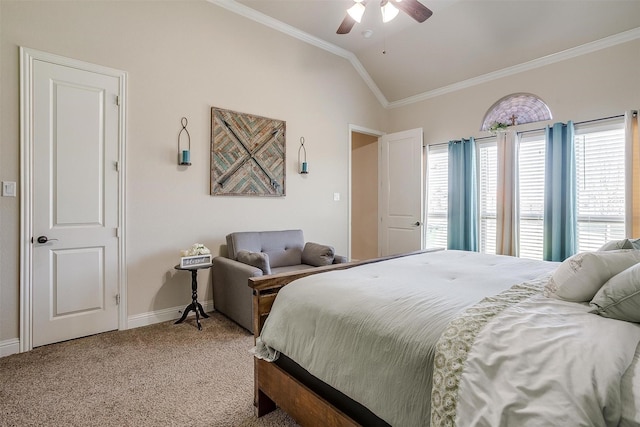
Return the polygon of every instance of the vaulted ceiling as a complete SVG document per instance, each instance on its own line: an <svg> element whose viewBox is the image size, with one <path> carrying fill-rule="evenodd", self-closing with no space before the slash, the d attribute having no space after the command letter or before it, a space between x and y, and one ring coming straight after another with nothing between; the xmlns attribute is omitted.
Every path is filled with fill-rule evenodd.
<svg viewBox="0 0 640 427"><path fill-rule="evenodd" d="M420 24L402 12L390 22L383 25L378 0L369 0L361 23L356 23L349 34L337 35L337 29L354 0L208 0L213 3L348 58L360 73L384 106L401 105L503 75L635 39L640 38L640 0L418 0L433 11L433 16Z"/></svg>

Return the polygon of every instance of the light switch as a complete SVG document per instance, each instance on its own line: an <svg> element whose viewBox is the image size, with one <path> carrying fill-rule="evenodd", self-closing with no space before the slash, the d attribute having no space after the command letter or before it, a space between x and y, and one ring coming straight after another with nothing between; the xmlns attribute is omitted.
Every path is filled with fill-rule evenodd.
<svg viewBox="0 0 640 427"><path fill-rule="evenodd" d="M333 200L336 201L340 201L340 193L336 193L338 192L334 193Z"/></svg>
<svg viewBox="0 0 640 427"><path fill-rule="evenodd" d="M3 181L2 184L2 196L5 197L16 197L16 182L7 182Z"/></svg>

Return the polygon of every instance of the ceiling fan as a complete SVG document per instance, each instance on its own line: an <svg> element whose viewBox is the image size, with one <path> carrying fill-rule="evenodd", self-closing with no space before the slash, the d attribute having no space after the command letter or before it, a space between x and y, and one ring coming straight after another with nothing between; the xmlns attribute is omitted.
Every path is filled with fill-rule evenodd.
<svg viewBox="0 0 640 427"><path fill-rule="evenodd" d="M380 7L382 12L383 22L389 22L397 15L400 9L406 13L419 23L423 22L431 16L433 12L422 4L417 0L380 0ZM355 24L360 22L365 10L367 0L354 0L355 4L347 10L347 14L337 30L337 34L345 34L349 33Z"/></svg>

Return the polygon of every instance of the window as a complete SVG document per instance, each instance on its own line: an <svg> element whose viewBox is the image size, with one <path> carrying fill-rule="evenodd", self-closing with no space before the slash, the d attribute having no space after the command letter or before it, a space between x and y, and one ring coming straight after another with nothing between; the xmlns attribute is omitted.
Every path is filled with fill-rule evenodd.
<svg viewBox="0 0 640 427"><path fill-rule="evenodd" d="M596 250L606 242L625 238L626 191L625 186L626 148L623 118L576 125L574 138L576 161L577 227L578 251ZM525 132L521 135L518 153L519 257L538 259L543 259L543 235L545 168L545 131ZM447 247L448 177L448 144L428 145L426 242L427 247ZM496 253L497 212L497 147L495 139L477 142L479 190L480 252Z"/></svg>
<svg viewBox="0 0 640 427"><path fill-rule="evenodd" d="M608 241L625 238L625 139L623 122L615 124L594 126L576 127L575 143L576 165L578 251L596 250Z"/></svg>
<svg viewBox="0 0 640 427"><path fill-rule="evenodd" d="M497 146L495 141L478 143L479 181L480 233L480 252L495 254L496 250L497 185Z"/></svg>
<svg viewBox="0 0 640 427"><path fill-rule="evenodd" d="M438 145L429 145L427 149L427 157L428 161L427 174L427 215L425 231L426 233L426 247L447 247L447 222L448 200L448 144L440 144Z"/></svg>
<svg viewBox="0 0 640 427"><path fill-rule="evenodd" d="M447 247L448 181L448 144L443 144L428 146L427 197L426 247ZM496 202L497 168L497 149L495 141L478 144L480 178L479 187L480 203L480 252L495 253L496 247Z"/></svg>
<svg viewBox="0 0 640 427"><path fill-rule="evenodd" d="M525 258L543 259L543 231L544 197L545 161L545 138L543 133L526 134L521 137L518 156L519 180L519 256Z"/></svg>
<svg viewBox="0 0 640 427"><path fill-rule="evenodd" d="M576 126L575 138L577 211L577 237L578 251L588 251L597 249L608 241L625 238L625 143L623 121L618 119L617 123ZM545 156L545 142L544 133L523 136L520 143L519 156L520 249L520 257L542 259L543 253L544 180Z"/></svg>

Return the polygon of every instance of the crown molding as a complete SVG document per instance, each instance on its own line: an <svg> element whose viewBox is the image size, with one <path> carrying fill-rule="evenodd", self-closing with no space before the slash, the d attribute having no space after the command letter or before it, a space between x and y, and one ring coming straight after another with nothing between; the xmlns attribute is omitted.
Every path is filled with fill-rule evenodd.
<svg viewBox="0 0 640 427"><path fill-rule="evenodd" d="M495 80L545 66L624 43L635 40L640 38L640 27L536 59L455 83L392 102L388 101L354 53L318 38L246 6L234 0L207 0L207 1L293 37L344 58L349 61L384 108L398 108Z"/></svg>
<svg viewBox="0 0 640 427"><path fill-rule="evenodd" d="M538 68L573 58L624 43L635 40L640 38L640 27L624 32L546 56L469 79L399 100L391 102L387 105L387 108L394 108L408 105L453 92L502 78Z"/></svg>

